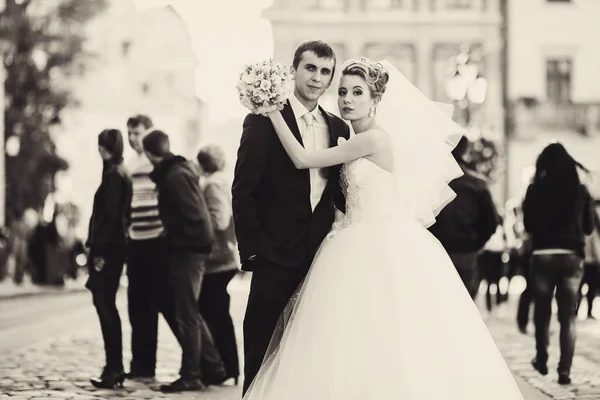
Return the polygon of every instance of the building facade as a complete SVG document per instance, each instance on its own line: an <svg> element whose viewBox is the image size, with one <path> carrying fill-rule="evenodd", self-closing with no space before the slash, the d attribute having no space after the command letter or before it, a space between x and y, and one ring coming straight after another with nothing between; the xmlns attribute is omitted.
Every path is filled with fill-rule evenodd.
<svg viewBox="0 0 600 400"><path fill-rule="evenodd" d="M596 199L600 197L600 181L597 174L600 169L598 150L600 143L600 45L600 26L597 21L600 14L600 2L593 0L519 0L507 2L508 93L513 107L512 117L513 127L509 150L510 160L508 164L509 192L510 196L519 196L527 184L527 179L522 180L523 172L534 167L539 152L551 141L560 141L574 157L595 173L584 178Z"/></svg>
<svg viewBox="0 0 600 400"><path fill-rule="evenodd" d="M284 61L291 60L296 46L303 40L318 38L327 41L335 49L340 65L344 60L365 56L374 60L387 59L400 69L410 81L429 97L438 101L452 102L445 94L445 85L450 76L448 72L449 60L460 52L461 45L467 44L485 50L480 69L488 82L488 87L486 100L480 112L489 125L500 130L503 122L501 56L501 31L502 19L499 0L274 0L273 6L264 12L265 17L272 22L274 45L274 58ZM337 107L334 100L339 75L339 71L323 102L329 110L335 111Z"/></svg>
<svg viewBox="0 0 600 400"><path fill-rule="evenodd" d="M508 85L509 95L517 107L516 119L524 129L532 129L536 126L546 129L570 129L584 132L596 129L600 119L599 107L600 103L600 31L597 20L600 15L600 2L593 0L522 0L508 2L508 8L509 75Z"/></svg>
<svg viewBox="0 0 600 400"><path fill-rule="evenodd" d="M91 211L93 196L101 177L101 163L97 148L97 136L103 128L118 128L127 137L126 122L128 117L138 113L149 114L157 128L169 134L172 144L172 151L189 157L194 156L203 129L205 108L195 92L196 70L198 63L185 23L171 6L157 7L138 10L131 0L110 0L108 9L88 24L87 50L94 55L84 75L69 82L79 103L78 107L65 110L61 117L63 123L54 136L59 154L70 162L69 172L58 181L60 195L68 193L69 199L81 207L85 220ZM133 153L127 143L125 158Z"/></svg>

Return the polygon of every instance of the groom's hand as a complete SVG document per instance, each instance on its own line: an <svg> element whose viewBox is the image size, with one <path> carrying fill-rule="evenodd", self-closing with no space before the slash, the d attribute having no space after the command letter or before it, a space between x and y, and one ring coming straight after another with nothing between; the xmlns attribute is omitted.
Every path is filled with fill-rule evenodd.
<svg viewBox="0 0 600 400"><path fill-rule="evenodd" d="M242 270L247 271L254 271L254 267L257 259L257 255L255 254L242 262Z"/></svg>

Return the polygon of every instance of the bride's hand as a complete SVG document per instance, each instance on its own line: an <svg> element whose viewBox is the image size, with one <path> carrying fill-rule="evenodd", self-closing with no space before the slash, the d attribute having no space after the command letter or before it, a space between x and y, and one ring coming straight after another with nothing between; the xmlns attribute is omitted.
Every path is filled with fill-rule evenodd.
<svg viewBox="0 0 600 400"><path fill-rule="evenodd" d="M277 118L276 114L280 114L280 111L277 109L272 110L274 111L270 111L263 114L264 115L270 119L272 121L276 118Z"/></svg>

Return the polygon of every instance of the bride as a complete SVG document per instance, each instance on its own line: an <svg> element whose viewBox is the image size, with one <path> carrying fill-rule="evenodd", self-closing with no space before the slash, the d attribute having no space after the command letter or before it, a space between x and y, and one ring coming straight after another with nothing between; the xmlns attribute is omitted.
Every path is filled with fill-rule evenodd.
<svg viewBox="0 0 600 400"><path fill-rule="evenodd" d="M447 254L426 228L435 221L435 216L455 195L446 184L462 173L449 153L460 137L460 128L435 104L427 99L395 68L386 62L378 63L363 58L345 63L338 92L341 117L350 121L356 135L336 147L308 153L295 138L278 110L269 114L281 142L297 168L322 168L343 163L341 178L347 206L345 217L325 239L305 280L291 300L280 319L261 369L243 398L249 400L377 400L392 399L415 400L455 399L468 400L508 400L523 399L512 376ZM425 290L434 292L437 296L423 296Z"/></svg>

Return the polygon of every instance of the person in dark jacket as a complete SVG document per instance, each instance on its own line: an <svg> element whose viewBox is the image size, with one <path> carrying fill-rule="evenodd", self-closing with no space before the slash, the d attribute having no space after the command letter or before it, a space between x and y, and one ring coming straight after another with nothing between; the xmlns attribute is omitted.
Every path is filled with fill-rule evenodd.
<svg viewBox="0 0 600 400"><path fill-rule="evenodd" d="M233 378L237 385L239 373L239 361L234 327L230 312L230 298L227 289L229 283L239 271L236 255L236 240L232 216L231 193L231 185L223 175L223 169L225 165L225 156L222 148L216 145L207 145L200 149L197 156L197 160L203 175L202 184L203 191L211 217L212 224L215 230L215 242L211 253L206 263L206 270L199 298L199 309L211 332L224 363L228 378Z"/></svg>
<svg viewBox="0 0 600 400"><path fill-rule="evenodd" d="M598 214L598 205L597 201L593 201L594 205L592 214L594 223L594 232L586 239L585 250L585 257L583 267L583 276L578 291L578 297L576 309L576 315L578 315L579 309L583 299L583 285L587 284L587 292L585 296L587 301L587 319L595 319L593 312L593 305L596 294L598 283L598 277L600 266L599 248L600 236L600 218Z"/></svg>
<svg viewBox="0 0 600 400"><path fill-rule="evenodd" d="M464 175L452 181L449 185L456 194L456 198L443 209L436 219L436 223L428 229L438 239L448 253L456 268L471 297L475 299L480 283L477 272L477 264L478 254L497 229L498 223L498 214L485 180L475 172L470 170L464 161L463 156L469 148L469 140L463 136L452 153L457 162L463 170Z"/></svg>
<svg viewBox="0 0 600 400"><path fill-rule="evenodd" d="M99 134L98 141L99 151L103 161L102 181L95 195L86 246L90 250L89 264L89 278L86 286L92 293L94 305L99 316L105 348L106 364L100 377L91 379L93 385L100 388L110 388L121 387L125 377L122 359L122 339L121 322L116 305L116 296L125 260L129 209L132 192L131 181L122 165L123 157L123 137L118 129L106 129Z"/></svg>
<svg viewBox="0 0 600 400"><path fill-rule="evenodd" d="M530 234L532 249L530 280L533 285L535 303L534 318L536 345L536 357L531 361L534 368L544 376L548 373L547 367L549 339L549 327L552 310L552 302L555 289L560 327L560 359L558 365L558 384L571 384L570 372L574 353L576 336L575 323L578 288L583 274L584 237L593 232L592 203L591 196L585 186L581 184L577 169L588 172L581 164L574 160L560 143L552 143L545 148L538 157L533 181L529 186L523 204L524 229Z"/></svg>
<svg viewBox="0 0 600 400"><path fill-rule="evenodd" d="M169 384L160 386L163 392L174 392L205 389L205 384L214 383L215 377L204 377L210 382L203 382L201 363L203 342L205 338L203 331L204 322L198 310L198 301L207 257L211 251L214 238L214 232L209 211L199 184L199 176L189 161L170 152L170 144L168 136L160 130L156 130L146 135L143 140L144 151L155 168L149 176L155 182L158 193L158 209L165 231L165 239L169 254L169 275L173 292L173 307L178 332L175 333L182 349L182 364L180 372L181 378ZM217 353L218 362L223 365Z"/></svg>

